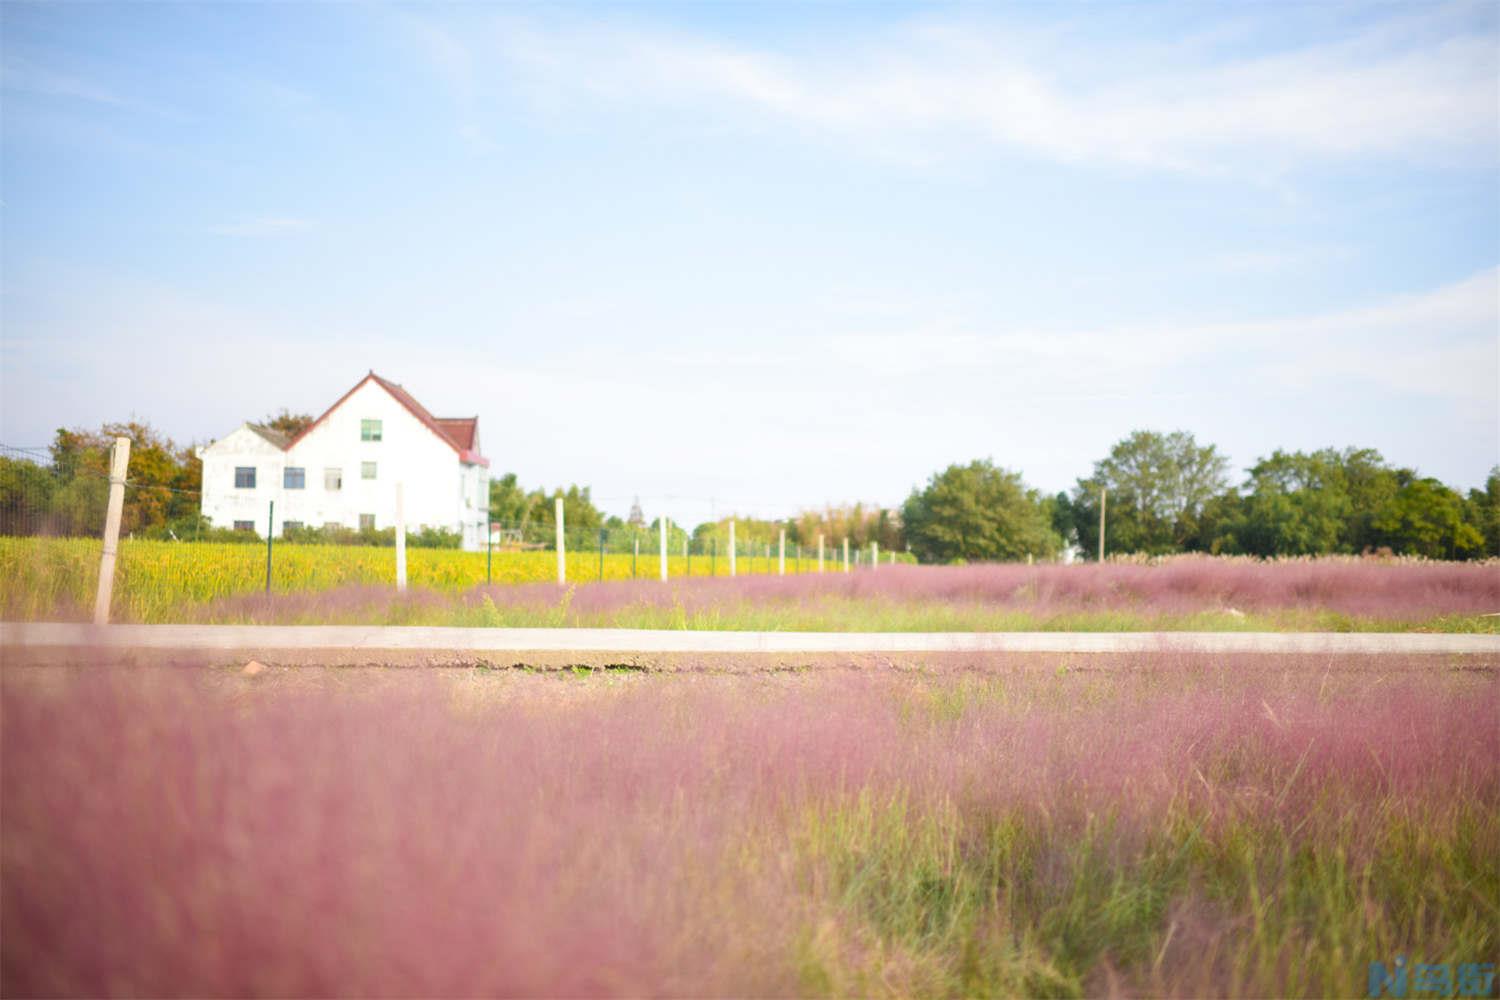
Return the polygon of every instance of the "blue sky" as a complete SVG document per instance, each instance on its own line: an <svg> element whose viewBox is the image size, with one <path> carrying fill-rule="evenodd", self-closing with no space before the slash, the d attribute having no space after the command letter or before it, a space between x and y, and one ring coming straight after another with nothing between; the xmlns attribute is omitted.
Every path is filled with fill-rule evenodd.
<svg viewBox="0 0 1500 1000"><path fill-rule="evenodd" d="M1500 451L1500 5L857 5L208 5L3 4L1 441L45 445L55 428L140 416L180 440L208 440L283 406L317 413L371 368L402 383L439 415L479 414L485 453L529 484L588 483L619 514L638 493L646 509L690 522L731 511L769 516L851 499L893 505L944 464L989 456L1048 492L1066 488L1133 428L1186 429L1226 451L1238 470L1277 447L1366 446L1464 489L1480 483Z"/></svg>

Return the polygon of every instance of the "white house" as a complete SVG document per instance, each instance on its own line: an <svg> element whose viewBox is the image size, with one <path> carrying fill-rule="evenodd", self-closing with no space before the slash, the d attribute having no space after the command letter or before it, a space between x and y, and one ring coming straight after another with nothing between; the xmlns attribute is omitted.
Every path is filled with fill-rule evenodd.
<svg viewBox="0 0 1500 1000"><path fill-rule="evenodd" d="M198 452L203 461L202 513L213 525L265 532L273 500L275 513L269 529L279 536L289 525L389 528L396 520L396 483L402 483L405 523L411 531L425 526L460 531L464 549L483 549L488 501L488 461L480 454L477 417L436 418L403 388L371 372L300 433L293 438L249 422Z"/></svg>

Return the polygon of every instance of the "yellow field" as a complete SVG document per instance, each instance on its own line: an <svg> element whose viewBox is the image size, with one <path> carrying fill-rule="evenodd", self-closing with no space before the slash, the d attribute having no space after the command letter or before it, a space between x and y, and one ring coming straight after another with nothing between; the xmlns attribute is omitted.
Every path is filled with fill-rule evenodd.
<svg viewBox="0 0 1500 1000"><path fill-rule="evenodd" d="M122 540L111 612L117 621L162 621L167 610L185 603L200 603L226 596L261 592L265 586L266 556L264 545ZM0 537L0 614L12 620L81 613L92 607L101 548L98 539ZM394 548L277 543L273 548L272 592L317 591L350 584L395 585L395 552ZM407 549L409 584L454 591L485 583L487 554L444 549ZM492 581L498 584L554 582L557 556L549 551L497 551L492 556ZM584 583L601 579L598 552L576 552L567 554L568 581ZM607 553L603 558L603 580L631 579L632 555ZM728 557L692 556L691 576L728 575ZM739 574L776 572L776 559L739 557ZM637 564L639 578L654 579L658 572L658 557L642 553ZM688 576L689 560L679 555L668 557L670 577ZM802 559L801 571L816 572L816 559ZM798 563L788 555L787 573L797 573Z"/></svg>

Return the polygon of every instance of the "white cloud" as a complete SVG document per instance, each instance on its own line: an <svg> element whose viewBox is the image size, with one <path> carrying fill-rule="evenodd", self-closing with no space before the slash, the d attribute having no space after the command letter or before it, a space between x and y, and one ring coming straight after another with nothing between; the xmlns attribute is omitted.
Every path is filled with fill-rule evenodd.
<svg viewBox="0 0 1500 1000"><path fill-rule="evenodd" d="M548 108L575 109L599 104L708 110L715 118L738 112L865 141L922 158L957 143L1002 146L1065 162L1098 162L1155 168L1273 173L1306 159L1390 156L1414 160L1492 164L1500 147L1495 80L1500 64L1493 34L1437 8L1420 17L1389 21L1289 51L1209 61L1192 41L1173 47L1073 35L1066 29L1023 33L989 23L924 20L797 54L662 29L604 24L584 25L496 20L491 30L460 34L427 25L411 34L467 110L479 92L515 87ZM493 67L494 79L479 82L481 67Z"/></svg>
<svg viewBox="0 0 1500 1000"><path fill-rule="evenodd" d="M1425 292L1389 298L1372 305L1253 321L1144 324L1068 329L1004 329L977 319L949 319L907 329L869 329L803 337L792 350L725 357L711 352L661 354L661 362L690 367L726 364L840 371L852 377L901 378L934 374L951 378L981 374L1012 397L1094 396L1103 397L1176 393L1218 393L1224 391L1222 376L1232 369L1238 380L1261 378L1290 390L1356 378L1389 390L1429 395L1494 408L1500 386L1500 267ZM1215 372L1214 376L1183 381L1184 371Z"/></svg>

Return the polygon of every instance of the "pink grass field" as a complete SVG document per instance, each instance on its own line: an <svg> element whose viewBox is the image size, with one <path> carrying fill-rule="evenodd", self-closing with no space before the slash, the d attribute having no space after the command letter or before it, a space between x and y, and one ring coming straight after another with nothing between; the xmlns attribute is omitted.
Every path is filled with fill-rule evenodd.
<svg viewBox="0 0 1500 1000"><path fill-rule="evenodd" d="M1052 658L992 656L927 670L650 674L398 669L274 669L257 677L191 663L114 669L6 664L0 670L0 920L0 994L21 995L306 996L949 994L1001 993L1362 994L1365 963L1402 953L1454 961L1495 959L1500 894L1500 684L1493 661L1413 657L1131 657ZM945 574L943 594L993 593L995 572ZM828 587L904 587L928 577L892 574ZM738 581L735 588L780 587L777 581Z"/></svg>
<svg viewBox="0 0 1500 1000"><path fill-rule="evenodd" d="M1413 625L1439 618L1500 614L1500 563L1451 563L1344 558L1274 561L1187 556L1159 562L1029 566L1013 564L954 567L883 566L875 570L787 576L758 575L662 581L583 582L568 589L562 624L612 625L623 618L673 614L696 628L720 618L722 627L753 627L756 612L788 611L798 620L791 627L864 628L948 627L947 613L1012 613L1036 622L1094 613L1135 615L1148 624L1174 616L1230 611L1262 616L1285 612L1321 613L1378 623ZM557 609L563 592L553 583L478 587L457 596L418 589L401 596L390 588L356 587L276 596L270 603L258 594L229 598L183 612L185 619L213 621L405 621L440 623L453 613L492 607L502 623L520 623ZM914 616L918 621L891 621L892 614ZM919 621L924 614L934 615L929 626Z"/></svg>

